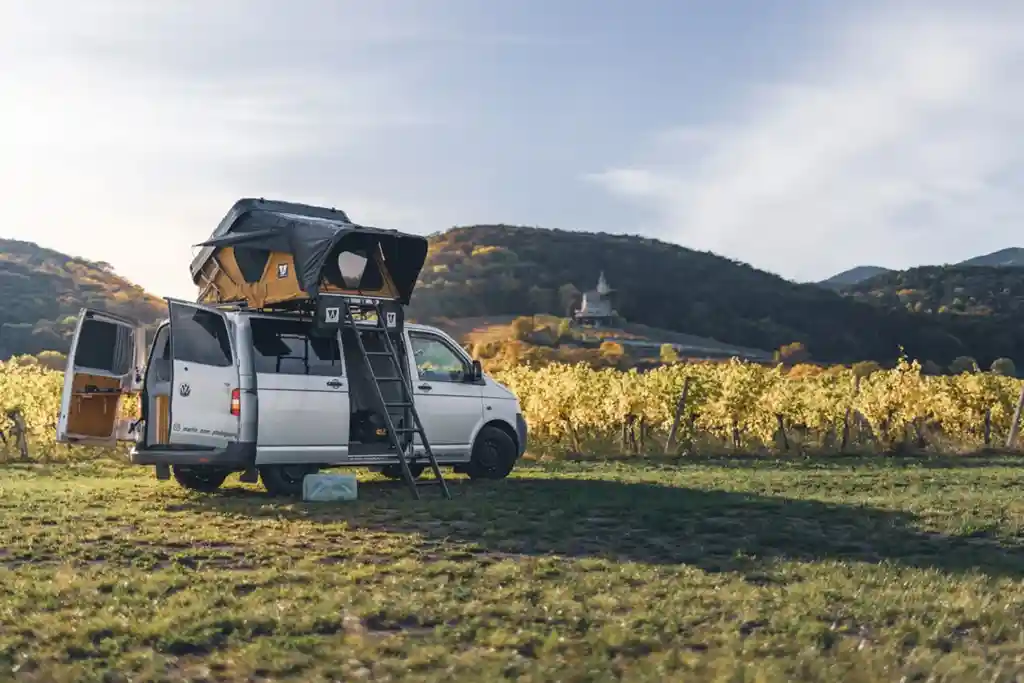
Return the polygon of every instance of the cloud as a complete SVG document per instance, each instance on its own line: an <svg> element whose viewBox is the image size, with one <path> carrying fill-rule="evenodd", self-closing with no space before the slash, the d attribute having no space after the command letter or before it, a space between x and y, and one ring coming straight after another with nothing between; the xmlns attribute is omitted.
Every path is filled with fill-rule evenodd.
<svg viewBox="0 0 1024 683"><path fill-rule="evenodd" d="M905 265L958 260L1019 241L1017 229L1024 218L1024 142L1020 137L1024 98L1018 86L1024 54L1024 9L1010 4L959 5L956 11L934 3L915 7L891 5L868 16L847 17L834 31L829 50L813 63L801 65L785 82L763 85L745 93L742 107L713 126L688 125L656 134L634 163L590 174L586 178L617 196L649 209L654 217L648 230L687 246L716 251L798 279L818 279L859 263Z"/></svg>
<svg viewBox="0 0 1024 683"><path fill-rule="evenodd" d="M293 3L285 14L268 1L208 3L185 0L174 3L40 1L7 4L0 20L0 62L17 67L0 70L0 181L5 197L5 235L36 240L70 253L113 262L122 274L162 294L192 294L187 272L192 244L205 239L230 205L241 196L279 197L299 201L313 196L345 208L357 219L394 226L389 220L419 216L421 208L398 205L352 186L360 171L343 160L404 130L444 125L443 104L429 98L420 84L423 65L404 59L371 60L367 55L430 36L433 29L413 12L390 18L363 4ZM310 158L335 158L331 173L306 171Z"/></svg>

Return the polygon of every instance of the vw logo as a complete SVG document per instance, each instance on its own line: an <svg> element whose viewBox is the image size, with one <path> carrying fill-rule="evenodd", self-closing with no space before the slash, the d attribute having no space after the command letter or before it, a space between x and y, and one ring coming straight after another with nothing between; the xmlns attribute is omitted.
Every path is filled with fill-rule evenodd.
<svg viewBox="0 0 1024 683"><path fill-rule="evenodd" d="M179 388L179 395L182 397L189 397L191 389L188 383L182 383Z"/></svg>

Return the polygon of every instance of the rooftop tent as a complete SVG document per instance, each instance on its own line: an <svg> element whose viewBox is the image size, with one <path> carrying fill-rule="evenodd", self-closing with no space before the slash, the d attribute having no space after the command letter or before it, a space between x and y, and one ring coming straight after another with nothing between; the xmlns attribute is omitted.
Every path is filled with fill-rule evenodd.
<svg viewBox="0 0 1024 683"><path fill-rule="evenodd" d="M340 210L258 199L242 199L234 205L208 240L198 245L204 248L193 261L191 271L193 281L200 289L198 301L205 303L243 303L256 308L294 303L314 298L319 294L337 294L392 300L408 304L427 253L427 241L424 237L354 224Z"/></svg>

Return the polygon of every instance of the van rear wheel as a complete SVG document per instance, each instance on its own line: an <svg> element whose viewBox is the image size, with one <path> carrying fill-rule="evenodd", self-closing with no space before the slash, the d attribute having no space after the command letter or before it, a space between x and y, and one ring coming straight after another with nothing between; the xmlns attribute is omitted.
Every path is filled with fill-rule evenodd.
<svg viewBox="0 0 1024 683"><path fill-rule="evenodd" d="M200 492L211 493L219 489L230 472L212 467L196 466L191 467L175 465L173 469L173 475L176 481L184 488Z"/></svg>
<svg viewBox="0 0 1024 683"><path fill-rule="evenodd" d="M316 465L298 464L290 465L266 465L258 468L263 485L270 494L276 496L297 497L302 495L304 477L309 474L316 474L320 468Z"/></svg>
<svg viewBox="0 0 1024 683"><path fill-rule="evenodd" d="M471 460L465 468L466 473L473 479L503 479L511 473L518 456L516 445L511 436L501 429L493 426L485 426L479 433L474 443L471 455Z"/></svg>

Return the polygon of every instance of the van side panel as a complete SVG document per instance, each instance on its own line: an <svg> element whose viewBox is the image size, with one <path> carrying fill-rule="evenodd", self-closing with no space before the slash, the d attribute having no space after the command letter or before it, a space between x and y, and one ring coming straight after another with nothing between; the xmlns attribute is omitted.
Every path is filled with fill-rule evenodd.
<svg viewBox="0 0 1024 683"><path fill-rule="evenodd" d="M253 451L258 440L259 411L258 386L252 344L252 333L249 315L233 315L232 320L235 332L235 347L240 395L240 409L238 439L240 443L252 445Z"/></svg>

